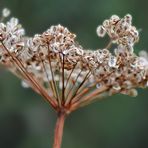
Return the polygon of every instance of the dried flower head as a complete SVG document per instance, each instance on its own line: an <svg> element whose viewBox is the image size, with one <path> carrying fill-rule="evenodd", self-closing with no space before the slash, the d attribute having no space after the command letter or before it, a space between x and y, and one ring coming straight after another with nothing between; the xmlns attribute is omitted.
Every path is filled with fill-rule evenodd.
<svg viewBox="0 0 148 148"><path fill-rule="evenodd" d="M111 39L112 43L116 43L116 44L120 45L120 44L127 47L127 49L131 52L133 52L133 47L136 42L138 42L139 38L139 34L135 26L132 26L132 17L129 13L122 18L120 18L116 15L113 15L108 19L103 22L103 25L99 26L98 25L97 33L99 37L105 37L103 36L107 33Z"/></svg>
<svg viewBox="0 0 148 148"><path fill-rule="evenodd" d="M24 30L16 18L12 18L6 23L0 22L0 63L3 65L22 80L22 86L26 87L30 87L50 103L55 110L60 111L65 111L66 113L70 113L78 108L94 101L95 99L119 93L133 96L137 95L136 87L147 87L148 83L148 57L147 53L143 51L137 56L134 52L133 48L135 43L139 41L139 34L136 27L132 26L132 16L128 14L122 18L120 18L116 15L111 16L111 18L103 22L103 25L97 27L97 36L104 37L107 33L111 39L111 43L116 43L117 47L114 49L114 53L111 53L108 48L94 50L86 50L81 46L80 46L76 40L76 35L72 33L66 28L60 25L52 26L46 31L41 34L37 34L32 37L26 37ZM3 16L9 16L9 11L3 9Z"/></svg>

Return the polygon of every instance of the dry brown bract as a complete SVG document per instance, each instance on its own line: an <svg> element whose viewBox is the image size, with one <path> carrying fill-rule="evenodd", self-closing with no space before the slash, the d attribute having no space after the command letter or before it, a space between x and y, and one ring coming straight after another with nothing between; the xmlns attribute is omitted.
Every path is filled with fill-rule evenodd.
<svg viewBox="0 0 148 148"><path fill-rule="evenodd" d="M107 33L111 39L110 46L112 43L117 45L113 55L109 50L109 45L107 48L95 50L85 50L75 41L76 35L72 33L66 28L60 25L52 26L48 30L41 34L37 34L33 37L26 37L25 32L21 25L18 23L18 19L12 18L6 23L0 22L0 63L10 70L13 73L22 79L22 85L25 87L30 87L38 93L51 104L54 109L58 111L64 110L68 113L97 99L102 97L119 93L126 94L132 96L136 96L137 92L134 88L140 87L145 88L148 84L148 55L146 52L142 51L138 57L133 50L134 45L139 39L139 34L136 27L132 26L132 17L128 14L124 18L120 18L114 14L110 19L104 21L102 25L97 27L97 36L104 37ZM2 20L9 15L10 11L4 8Z"/></svg>

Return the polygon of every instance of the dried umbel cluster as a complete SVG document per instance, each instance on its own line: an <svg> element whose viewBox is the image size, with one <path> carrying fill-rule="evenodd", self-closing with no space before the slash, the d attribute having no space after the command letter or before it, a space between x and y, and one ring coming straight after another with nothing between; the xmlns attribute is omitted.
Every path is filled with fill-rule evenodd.
<svg viewBox="0 0 148 148"><path fill-rule="evenodd" d="M135 54L133 49L134 45L139 39L139 34L136 28L132 24L132 19L131 15L127 15L123 18L114 15L109 19L104 21L102 25L97 27L97 32L98 36L103 37L108 34L111 40L110 44L117 44L113 54L109 50L110 45L103 49L91 50L86 50L75 41L76 35L72 33L66 28L60 25L52 26L46 31L41 34L37 34L32 37L27 37L24 30L16 18L12 18L6 23L0 22L0 63L20 78L22 79L22 85L25 87L30 87L46 99L56 111L64 111L68 113L99 98L115 94L120 93L132 96L136 96L137 92L134 88L140 87L145 88L148 84L148 54L144 51L140 52L139 57ZM3 18L9 15L8 11L3 12Z"/></svg>
<svg viewBox="0 0 148 148"><path fill-rule="evenodd" d="M126 50L127 49L131 52L133 52L133 47L136 42L138 42L139 38L139 34L135 26L132 26L132 16L128 14L127 15L123 17L125 18L120 18L116 15L110 16L112 17L108 20L105 20L103 23L103 25L98 26L97 31L98 36L103 37L104 37L106 33L108 34L113 44L114 43L115 43L119 45L123 45L126 46Z"/></svg>

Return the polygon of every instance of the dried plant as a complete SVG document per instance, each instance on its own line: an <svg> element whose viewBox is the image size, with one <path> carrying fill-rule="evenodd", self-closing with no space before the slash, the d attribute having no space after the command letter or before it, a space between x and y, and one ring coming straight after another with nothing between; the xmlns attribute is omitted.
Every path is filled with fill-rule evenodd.
<svg viewBox="0 0 148 148"><path fill-rule="evenodd" d="M7 23L3 23L5 17L9 16L10 12L6 7L2 12L2 16L0 24L0 63L18 77L22 80L22 85L25 87L29 87L42 96L54 109L57 113L58 117L55 129L55 135L53 148L60 148L61 144L64 124L65 118L72 112L81 107L93 102L93 101L101 99L105 97L120 93L125 95L136 96L137 92L135 88L144 88L148 86L148 55L145 51L141 51L138 57L134 52L134 44L138 42L139 38L139 33L136 27L132 26L132 16L128 14L121 18L115 15L103 22L103 24L97 27L97 33L99 37L104 37L106 33L111 38L109 43L104 49L90 50L86 50L75 41L76 35L72 33L66 28L60 25L52 26L46 31L41 34L37 34L32 37L25 36L25 32L24 30L16 18L11 18ZM116 46L112 54L109 50L113 43Z"/></svg>

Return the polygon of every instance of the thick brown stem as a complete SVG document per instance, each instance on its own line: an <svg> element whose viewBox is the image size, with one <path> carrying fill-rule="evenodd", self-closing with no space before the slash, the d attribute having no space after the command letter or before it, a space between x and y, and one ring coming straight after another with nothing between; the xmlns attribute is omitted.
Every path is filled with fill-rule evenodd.
<svg viewBox="0 0 148 148"><path fill-rule="evenodd" d="M64 124L66 116L66 114L62 112L58 114L57 122L56 123L55 130L54 141L53 148L61 148L62 139L63 133Z"/></svg>

